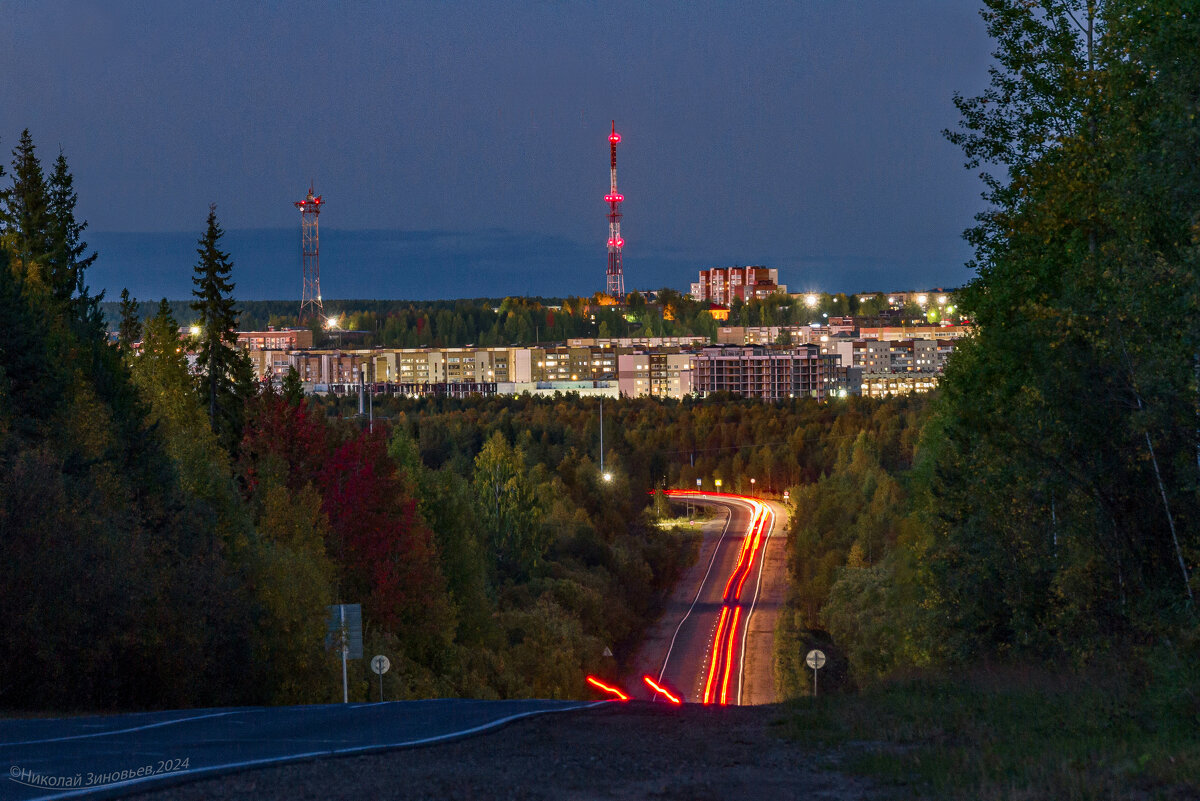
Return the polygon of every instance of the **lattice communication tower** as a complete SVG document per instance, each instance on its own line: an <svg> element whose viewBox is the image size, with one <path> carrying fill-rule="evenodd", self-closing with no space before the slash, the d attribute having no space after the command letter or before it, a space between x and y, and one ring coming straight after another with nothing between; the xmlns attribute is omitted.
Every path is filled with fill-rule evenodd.
<svg viewBox="0 0 1200 801"><path fill-rule="evenodd" d="M610 190L605 199L609 206L608 220L609 224L607 271L606 272L607 282L606 293L617 299L624 298L624 290L622 256L624 241L621 235L620 226L621 215L620 206L624 196L618 192L617 181L617 145L621 140L621 136L615 130L615 119L609 136L611 163Z"/></svg>
<svg viewBox="0 0 1200 801"><path fill-rule="evenodd" d="M315 318L318 324L324 324L325 320L320 286L318 218L323 201L321 196L314 194L311 183L306 198L293 204L301 210L301 241L303 278L302 297L299 314L299 323L303 326Z"/></svg>

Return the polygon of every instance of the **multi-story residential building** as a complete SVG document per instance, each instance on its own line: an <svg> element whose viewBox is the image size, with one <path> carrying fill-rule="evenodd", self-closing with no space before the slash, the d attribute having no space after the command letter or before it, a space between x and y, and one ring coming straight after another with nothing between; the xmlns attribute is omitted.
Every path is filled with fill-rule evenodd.
<svg viewBox="0 0 1200 801"><path fill-rule="evenodd" d="M692 368L693 354L682 352L665 352L640 351L628 354L618 356L618 382L620 394L625 397L635 397L648 396L681 399L692 392Z"/></svg>
<svg viewBox="0 0 1200 801"><path fill-rule="evenodd" d="M309 349L313 348L313 332L309 329L277 329L270 326L267 331L237 331L237 346L253 351L260 350L288 350Z"/></svg>
<svg viewBox="0 0 1200 801"><path fill-rule="evenodd" d="M772 345L778 342L781 334L787 333L791 345L809 344L814 341L813 336L814 329L809 325L787 325L785 326L722 326L717 329L717 343L737 345Z"/></svg>
<svg viewBox="0 0 1200 801"><path fill-rule="evenodd" d="M761 347L707 347L695 355L693 365L693 383L695 391L702 393L726 391L747 397L770 401L807 396L824 401L831 393L841 389L837 385L837 360L835 356L822 355L815 344L786 349L772 349Z"/></svg>
<svg viewBox="0 0 1200 801"><path fill-rule="evenodd" d="M778 269L757 266L717 268L699 271L699 281L691 284L690 294L694 300L705 301L727 306L736 298L747 302L756 298L765 298L777 292L787 292L787 287L778 284Z"/></svg>
<svg viewBox="0 0 1200 801"><path fill-rule="evenodd" d="M852 366L862 370L862 394L867 397L881 397L886 395L928 391L936 385L954 348L954 341L950 339L868 340L859 338L852 345Z"/></svg>
<svg viewBox="0 0 1200 801"><path fill-rule="evenodd" d="M858 332L860 339L889 341L894 340L926 339L941 340L957 339L970 335L973 329L968 325L947 325L943 326L927 325L912 326L859 327Z"/></svg>

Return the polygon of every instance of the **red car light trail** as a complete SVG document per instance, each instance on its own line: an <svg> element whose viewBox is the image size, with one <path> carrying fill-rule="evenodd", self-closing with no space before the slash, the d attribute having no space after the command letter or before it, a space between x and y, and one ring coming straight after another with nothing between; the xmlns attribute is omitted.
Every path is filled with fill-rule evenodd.
<svg viewBox="0 0 1200 801"><path fill-rule="evenodd" d="M727 580L723 595L723 605L710 650L702 704L728 704L735 655L738 651L739 639L738 629L742 610L741 596L746 583L752 572L757 558L773 524L773 513L766 504L753 498L733 494L684 490L666 490L666 494L671 497L712 496L735 499L749 505L752 511L750 524L746 532L733 570ZM733 682L736 696L738 683Z"/></svg>
<svg viewBox="0 0 1200 801"><path fill-rule="evenodd" d="M597 688L621 701L628 701L630 697L616 687L609 686L593 676L590 675L586 677L586 681Z"/></svg>
<svg viewBox="0 0 1200 801"><path fill-rule="evenodd" d="M643 680L652 690L662 695L669 701L674 704L678 705L682 705L682 700L657 683L648 675L644 675Z"/></svg>

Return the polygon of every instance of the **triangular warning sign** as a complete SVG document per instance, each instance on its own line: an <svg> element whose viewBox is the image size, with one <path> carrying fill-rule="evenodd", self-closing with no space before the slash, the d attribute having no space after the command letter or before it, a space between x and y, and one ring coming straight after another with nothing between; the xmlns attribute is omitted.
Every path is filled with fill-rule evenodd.
<svg viewBox="0 0 1200 801"><path fill-rule="evenodd" d="M614 655L613 654L610 648L606 646L602 654L605 657L611 657Z"/></svg>

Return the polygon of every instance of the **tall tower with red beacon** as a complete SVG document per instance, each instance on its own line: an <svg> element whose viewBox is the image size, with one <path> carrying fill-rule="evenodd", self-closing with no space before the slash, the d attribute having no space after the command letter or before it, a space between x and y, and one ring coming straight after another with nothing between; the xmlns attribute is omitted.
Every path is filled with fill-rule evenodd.
<svg viewBox="0 0 1200 801"><path fill-rule="evenodd" d="M301 249L303 274L302 297L298 321L302 326L315 318L320 325L324 323L323 307L319 276L319 244L318 217L323 201L321 196L315 196L311 185L305 199L293 204L302 211L301 224Z"/></svg>
<svg viewBox="0 0 1200 801"><path fill-rule="evenodd" d="M624 295L624 288L622 258L623 240L620 229L621 212L620 207L623 197L618 191L617 182L617 145L621 140L621 136L615 130L615 119L609 136L611 161L611 169L610 192L604 197L609 206L608 220L609 224L607 273L607 294L620 300Z"/></svg>

